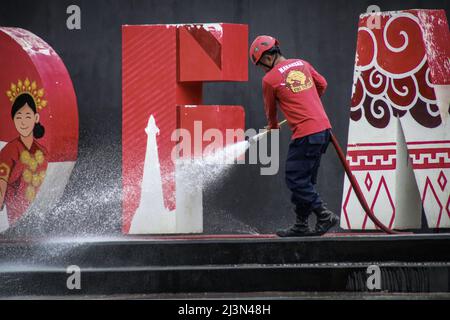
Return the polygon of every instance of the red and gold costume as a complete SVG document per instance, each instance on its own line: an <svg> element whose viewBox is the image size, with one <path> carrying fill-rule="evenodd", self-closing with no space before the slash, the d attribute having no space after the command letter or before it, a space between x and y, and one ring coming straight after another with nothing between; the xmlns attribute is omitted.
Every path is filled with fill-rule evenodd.
<svg viewBox="0 0 450 320"><path fill-rule="evenodd" d="M7 209L8 217L10 224L14 223L27 209L35 198L38 191L44 180L48 163L46 159L47 155L47 150L35 141L29 150L23 143L19 137L6 145L0 152L0 178L8 183L4 201Z"/></svg>

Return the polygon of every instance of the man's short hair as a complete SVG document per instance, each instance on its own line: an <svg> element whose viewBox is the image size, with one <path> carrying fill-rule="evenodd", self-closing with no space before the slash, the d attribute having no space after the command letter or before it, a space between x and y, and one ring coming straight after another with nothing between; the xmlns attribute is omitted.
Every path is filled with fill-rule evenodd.
<svg viewBox="0 0 450 320"><path fill-rule="evenodd" d="M265 52L264 51L264 55L274 55L276 54L281 55L281 51L279 47L280 46L273 46L273 47Z"/></svg>

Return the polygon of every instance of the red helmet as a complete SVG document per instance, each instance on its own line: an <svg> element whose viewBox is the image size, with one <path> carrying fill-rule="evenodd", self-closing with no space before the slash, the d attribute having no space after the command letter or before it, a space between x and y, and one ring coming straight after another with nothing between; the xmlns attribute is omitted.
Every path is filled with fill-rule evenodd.
<svg viewBox="0 0 450 320"><path fill-rule="evenodd" d="M257 64L265 52L269 50L275 46L278 46L279 44L278 40L270 36L265 35L261 35L256 38L251 45L249 54L252 61L255 65Z"/></svg>

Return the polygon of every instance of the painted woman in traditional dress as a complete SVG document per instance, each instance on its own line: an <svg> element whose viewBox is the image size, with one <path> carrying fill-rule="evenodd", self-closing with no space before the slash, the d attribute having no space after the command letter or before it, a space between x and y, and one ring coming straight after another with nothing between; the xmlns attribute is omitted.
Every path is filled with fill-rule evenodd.
<svg viewBox="0 0 450 320"><path fill-rule="evenodd" d="M42 138L45 133L45 129L40 123L40 116L38 111L46 106L46 101L42 100L43 94L43 89L38 90L35 82L31 83L27 78L23 83L19 80L17 86L13 84L7 94L12 103L11 112L11 116L19 136L15 139L9 142L0 152L0 211L6 210L8 216L9 226L18 220L26 211L37 195L38 191L44 180L47 167L47 152L43 146L39 144L36 140Z"/></svg>

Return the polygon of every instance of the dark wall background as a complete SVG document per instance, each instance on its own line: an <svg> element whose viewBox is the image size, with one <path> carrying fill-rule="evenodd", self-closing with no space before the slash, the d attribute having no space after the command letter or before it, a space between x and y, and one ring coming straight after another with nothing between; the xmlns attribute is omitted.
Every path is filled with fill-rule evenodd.
<svg viewBox="0 0 450 320"><path fill-rule="evenodd" d="M449 10L450 0L403 1L293 0L108 0L70 1L44 0L38 1L8 0L0 2L0 25L22 27L41 37L55 49L66 64L73 81L78 100L80 124L79 159L60 205L49 215L44 217L36 215L27 218L11 233L64 234L107 234L120 232L121 224L120 190L121 186L121 24L135 24L213 22L243 23L249 25L249 43L258 34L269 34L279 38L285 57L299 57L309 61L327 78L329 86L323 101L336 135L345 147L349 121L349 105L353 73L358 17L370 4L376 4L384 11L417 8L439 8ZM241 165L233 167L228 174L206 190L204 196L206 233L271 232L292 222L293 216L289 202L289 192L285 186L283 168L290 136L286 127L281 133L280 172L277 176L260 176L258 165ZM250 66L248 83L215 83L204 86L205 104L240 104L246 108L246 127L259 128L265 125L260 84L262 74ZM344 173L331 146L322 161L318 189L332 210L339 212ZM82 17L82 29L73 31L66 29L66 8L71 4L80 5Z"/></svg>

